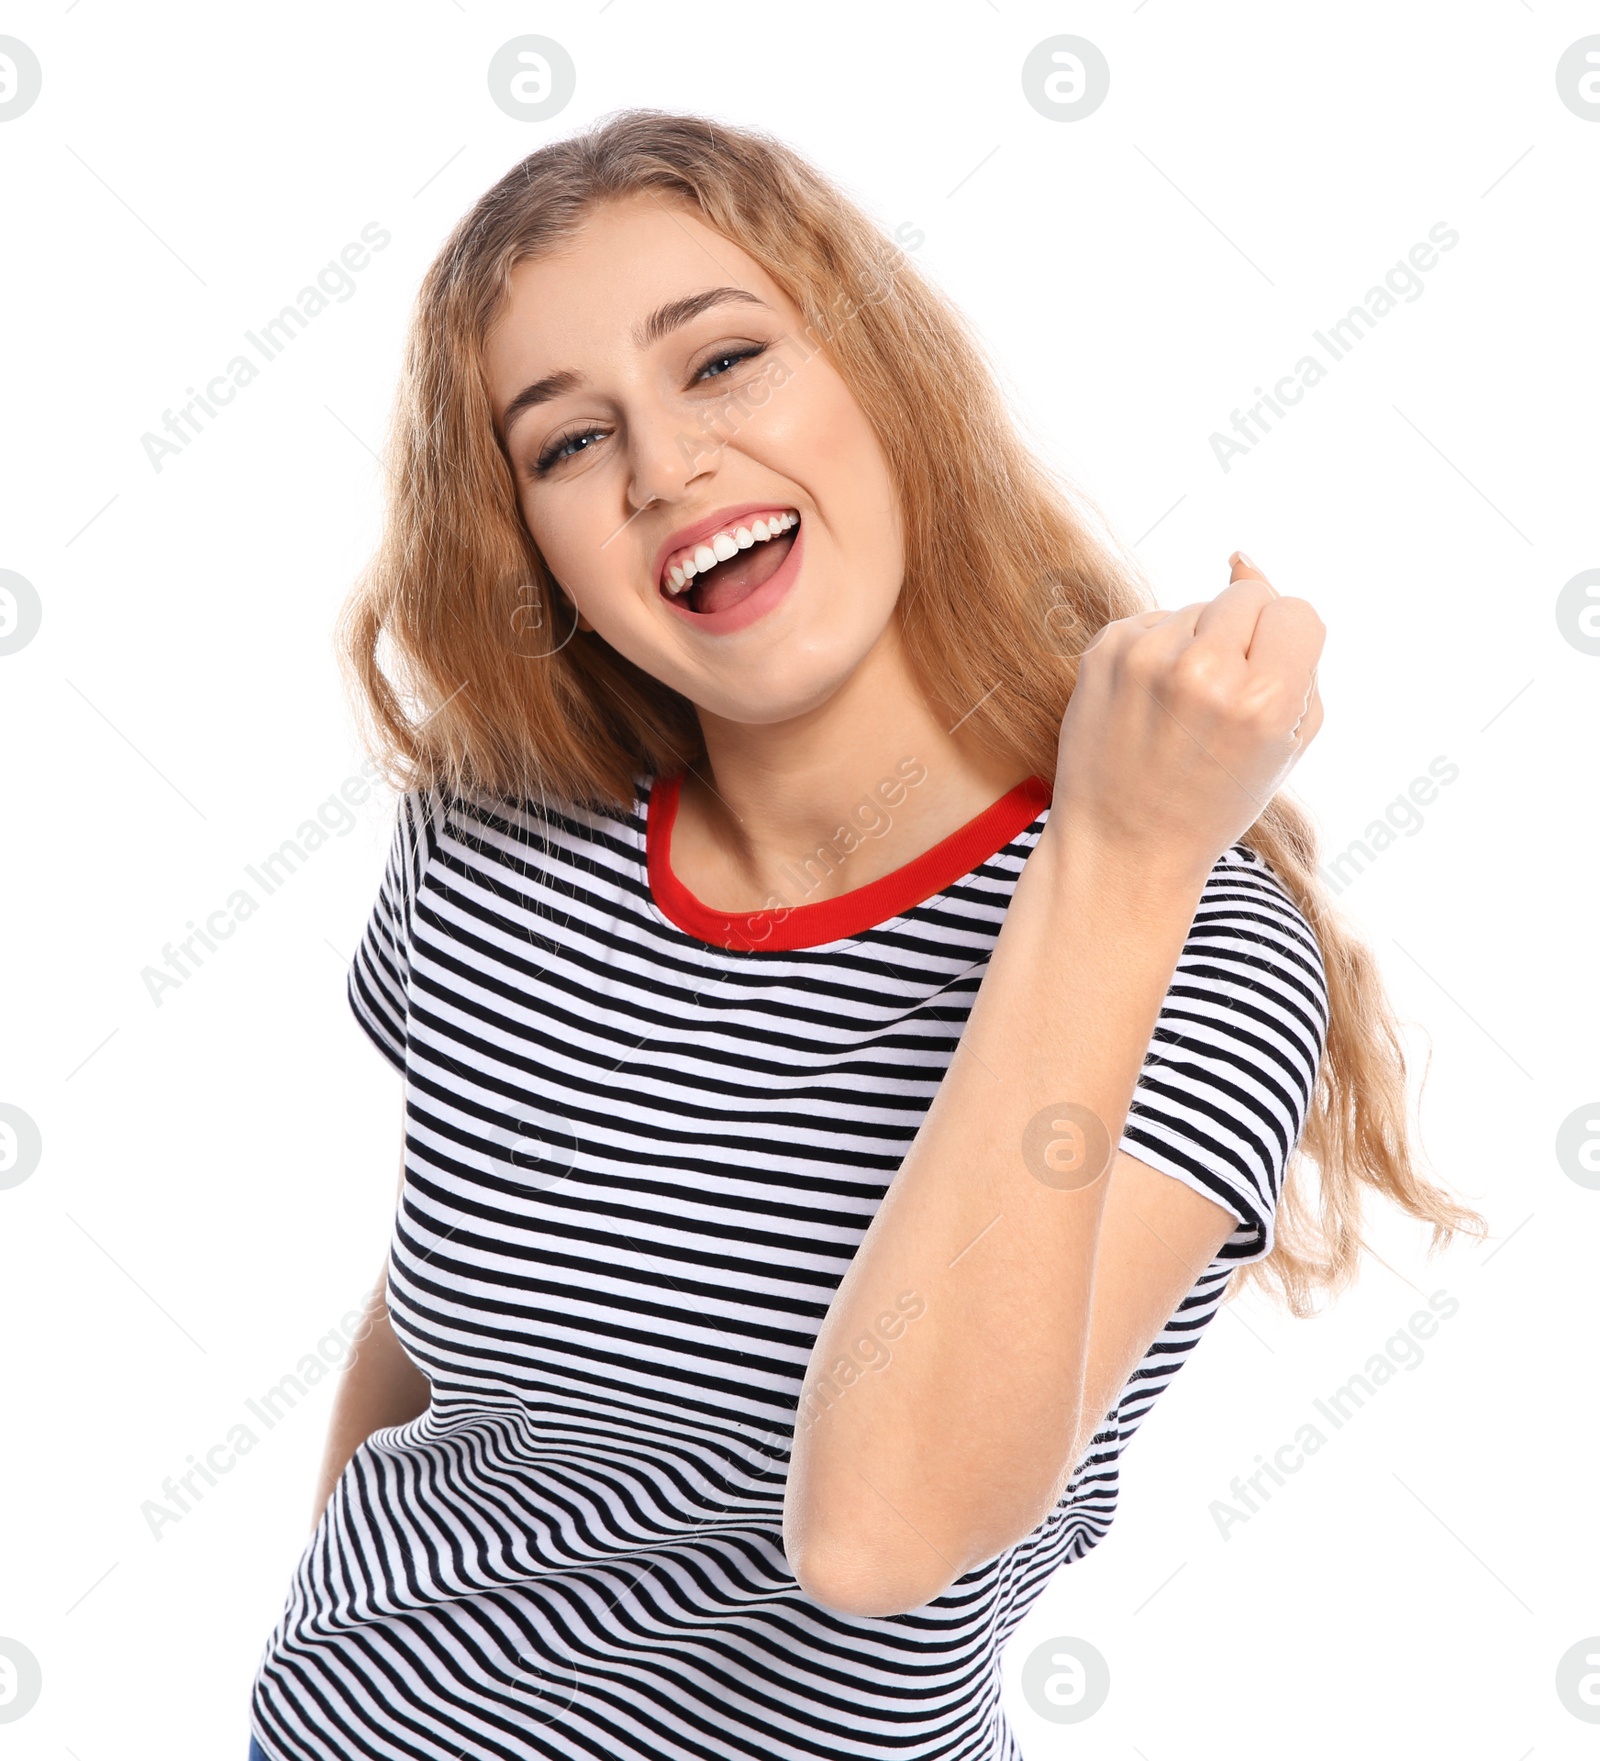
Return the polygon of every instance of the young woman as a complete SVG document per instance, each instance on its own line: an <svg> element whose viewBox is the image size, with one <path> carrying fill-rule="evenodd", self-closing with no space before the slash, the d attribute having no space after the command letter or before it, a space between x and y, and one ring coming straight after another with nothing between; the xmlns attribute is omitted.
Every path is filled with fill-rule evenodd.
<svg viewBox="0 0 1600 1761"><path fill-rule="evenodd" d="M254 1752L276 1760L1016 1756L999 1704L999 1649L1051 1576L1108 1532L1121 1452L1242 1273L1277 1286L1298 1315L1355 1273L1364 1185L1433 1225L1435 1245L1482 1221L1418 1175L1408 1147L1405 1062L1373 965L1319 893L1311 829L1278 789L1320 726L1318 616L1239 557L1217 596L1165 612L1018 440L979 348L955 312L844 196L778 142L699 118L636 110L529 156L462 220L422 284L398 410L389 527L344 631L364 701L403 788L386 876L350 974L350 1003L406 1083L400 1194L389 1259L335 1409L316 1526L253 1687ZM1302 1138L1320 1176L1317 1215L1289 1174Z"/></svg>

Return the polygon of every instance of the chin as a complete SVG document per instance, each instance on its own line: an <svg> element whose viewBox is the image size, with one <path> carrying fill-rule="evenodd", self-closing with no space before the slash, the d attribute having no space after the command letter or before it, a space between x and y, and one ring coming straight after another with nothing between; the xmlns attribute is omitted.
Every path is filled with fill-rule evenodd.
<svg viewBox="0 0 1600 1761"><path fill-rule="evenodd" d="M736 677L725 677L714 681L702 679L689 695L698 708L725 721L750 726L769 726L785 723L819 709L835 695L859 665L861 657L825 666L796 666L796 660L805 658L785 653L780 664L769 669L756 667Z"/></svg>
<svg viewBox="0 0 1600 1761"><path fill-rule="evenodd" d="M658 632L633 626L598 631L601 637L646 673L673 689L705 713L732 724L763 726L781 724L816 710L829 701L866 662L883 635L893 609L892 595L884 616L846 629L839 609L827 614L808 606L804 617L783 618L783 607L769 625L766 620L731 640L724 654L688 656L674 645L663 647ZM863 606L852 606L859 621Z"/></svg>

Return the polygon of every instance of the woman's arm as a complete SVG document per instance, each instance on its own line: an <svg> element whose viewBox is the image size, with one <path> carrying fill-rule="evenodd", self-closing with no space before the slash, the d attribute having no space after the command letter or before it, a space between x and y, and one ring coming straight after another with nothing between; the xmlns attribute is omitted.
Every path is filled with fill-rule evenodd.
<svg viewBox="0 0 1600 1761"><path fill-rule="evenodd" d="M374 1290L368 1297L352 1355L339 1377L317 1487L313 1527L320 1518L339 1478L360 1443L380 1428L405 1423L427 1409L431 1385L400 1346L390 1323L386 1299L387 1260ZM405 1177L402 1151L401 1183Z"/></svg>
<svg viewBox="0 0 1600 1761"><path fill-rule="evenodd" d="M1169 1205L1145 1242L1123 1219L1109 1233L1119 1257L1109 1278L1097 1266L1117 1145L1156 1020L1213 863L1254 819L1321 723L1314 676L1322 626L1305 602L1279 599L1263 581L1238 581L1209 605L1121 621L1085 655L1064 728L1052 815L1019 880L966 1028L925 1120L840 1286L817 1341L800 1400L785 1511L785 1553L806 1593L841 1612L874 1616L917 1608L1043 1521L1105 1411L1095 1409L1119 1363L1135 1362L1231 1227L1219 1207L1191 1192ZM892 1362L878 1375L857 1372L880 1358L884 1334L894 1338ZM1091 1374L1091 1322L1110 1344Z"/></svg>

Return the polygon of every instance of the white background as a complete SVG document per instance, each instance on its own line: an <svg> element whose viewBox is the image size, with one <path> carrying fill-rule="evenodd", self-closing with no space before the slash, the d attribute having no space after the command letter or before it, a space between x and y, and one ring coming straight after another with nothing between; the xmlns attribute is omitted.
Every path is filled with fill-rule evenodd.
<svg viewBox="0 0 1600 1761"><path fill-rule="evenodd" d="M1460 775L1338 901L1375 950L1422 1070L1422 1139L1437 1176L1491 1217L1494 1239L1425 1260L1425 1232L1375 1207L1361 1285L1324 1317L1299 1323L1256 1300L1226 1310L1127 1453L1121 1511L1107 1542L1049 1586L1007 1652L1007 1706L1030 1760L1270 1753L1578 1757L1600 1737L1556 1698L1557 1660L1600 1628L1592 1389L1600 1199L1558 1166L1556 1128L1600 1093L1594 1012L1595 708L1600 666L1557 628L1561 584L1597 565L1594 330L1600 129L1557 101L1555 62L1600 16L1580 4L1129 4L497 5L485 0L169 8L82 1L11 6L0 28L29 44L45 70L39 102L0 129L5 318L2 567L25 575L44 604L40 635L0 664L9 970L0 1097L38 1123L39 1170L0 1198L5 1437L0 1628L41 1660L39 1704L0 1732L0 1757L244 1761L248 1684L305 1539L330 1381L157 1540L140 1510L362 1300L386 1249L400 1134L399 1081L347 1014L344 971L378 886L392 809L380 796L157 1007L140 976L323 803L361 761L332 660L331 620L379 522L377 464L412 292L453 220L521 155L609 110L636 103L767 125L844 185L884 226L921 232L915 258L974 317L1040 451L1084 485L1174 605L1220 591L1236 545L1326 618L1325 729L1294 782L1337 851L1443 754ZM1224 472L1208 441L1442 220L1461 241L1274 432ZM393 242L180 456L154 471L140 442L373 220ZM1222 1538L1211 1510L1441 1288L1460 1302L1425 1350L1250 1519ZM577 64L577 95L552 122L518 123L490 103L484 70L503 41L530 30L555 36ZM1065 30L1090 38L1111 64L1110 97L1089 119L1050 121L1024 102L1019 69L1036 42ZM1023 1657L1056 1636L1092 1642L1112 1672L1105 1706L1077 1726L1045 1723L1016 1687Z"/></svg>

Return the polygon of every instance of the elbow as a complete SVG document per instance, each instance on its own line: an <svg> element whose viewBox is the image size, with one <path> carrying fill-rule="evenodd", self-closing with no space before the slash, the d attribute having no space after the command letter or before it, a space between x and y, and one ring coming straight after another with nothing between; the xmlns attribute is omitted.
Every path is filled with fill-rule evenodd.
<svg viewBox="0 0 1600 1761"><path fill-rule="evenodd" d="M1022 1540L1037 1523L1027 1519L999 1520L991 1510L976 1524L944 1525L932 1521L930 1512L918 1512L917 1528L901 1534L881 1527L835 1526L817 1521L785 1532L784 1546L789 1566L805 1596L834 1613L863 1618L884 1618L918 1610L946 1593L959 1579Z"/></svg>
<svg viewBox="0 0 1600 1761"><path fill-rule="evenodd" d="M783 1547L790 1571L807 1599L836 1614L860 1618L884 1618L910 1613L940 1598L966 1575L1015 1546L1048 1517L1059 1495L1059 1485L1042 1494L1036 1487L1008 1487L1004 1498L990 1485L981 1496L920 1500L909 1510L884 1510L881 1501L827 1499L805 1493L804 1481L792 1473L784 1512Z"/></svg>
<svg viewBox="0 0 1600 1761"><path fill-rule="evenodd" d="M931 1569L926 1562L820 1538L801 1548L787 1547L791 1570L806 1598L833 1613L858 1618L883 1618L908 1613L929 1603L947 1590L960 1573L951 1571L943 1561L935 1560Z"/></svg>

